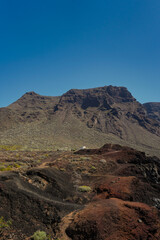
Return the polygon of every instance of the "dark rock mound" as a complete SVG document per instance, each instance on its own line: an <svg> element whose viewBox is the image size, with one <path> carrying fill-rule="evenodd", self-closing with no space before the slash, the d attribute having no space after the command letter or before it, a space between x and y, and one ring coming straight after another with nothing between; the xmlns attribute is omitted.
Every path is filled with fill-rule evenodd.
<svg viewBox="0 0 160 240"><path fill-rule="evenodd" d="M48 232L53 233L62 216L80 207L79 205L74 204L66 202L62 199L73 196L73 187L70 181L70 177L67 173L62 173L55 169L46 169L34 169L26 172L26 174L22 175L15 172L5 172L0 174L0 216L4 216L5 219L10 219L12 222L12 228L22 232L29 236L33 234L38 229L44 230L48 229ZM18 232L18 239L21 239L21 236Z"/></svg>
<svg viewBox="0 0 160 240"><path fill-rule="evenodd" d="M85 155L86 154L92 155L93 153L93 155L96 154L100 154L100 155L113 152L116 153L118 151L128 152L126 151L131 152L136 152L134 151L138 152L137 151L131 148L126 146L122 146L117 144L106 144L101 147L102 148L96 149L82 149L78 151L75 152L75 154Z"/></svg>

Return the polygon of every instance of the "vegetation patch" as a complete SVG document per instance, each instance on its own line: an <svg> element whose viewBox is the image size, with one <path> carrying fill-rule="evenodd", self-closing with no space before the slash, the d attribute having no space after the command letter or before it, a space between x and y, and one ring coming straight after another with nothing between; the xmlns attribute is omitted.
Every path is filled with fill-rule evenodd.
<svg viewBox="0 0 160 240"><path fill-rule="evenodd" d="M91 166L92 171L93 170L96 170L96 167L95 166Z"/></svg>
<svg viewBox="0 0 160 240"><path fill-rule="evenodd" d="M47 236L46 232L38 230L38 231L35 232L32 237L33 240L47 240Z"/></svg>
<svg viewBox="0 0 160 240"><path fill-rule="evenodd" d="M65 168L60 168L60 171L65 171Z"/></svg>
<svg viewBox="0 0 160 240"><path fill-rule="evenodd" d="M18 145L0 145L0 150L9 151L16 151L21 150L22 146Z"/></svg>
<svg viewBox="0 0 160 240"><path fill-rule="evenodd" d="M12 222L10 220L6 221L2 215L0 218L0 231L2 231L4 229L9 228L12 224Z"/></svg>
<svg viewBox="0 0 160 240"><path fill-rule="evenodd" d="M7 165L4 163L3 162L3 166L1 163L0 167L0 171L11 171L17 169L21 167L19 164L15 163Z"/></svg>
<svg viewBox="0 0 160 240"><path fill-rule="evenodd" d="M0 171L10 171L14 168L10 165L8 166L2 166L0 167Z"/></svg>
<svg viewBox="0 0 160 240"><path fill-rule="evenodd" d="M88 186L79 186L78 190L81 192L90 192L91 190L92 189Z"/></svg>

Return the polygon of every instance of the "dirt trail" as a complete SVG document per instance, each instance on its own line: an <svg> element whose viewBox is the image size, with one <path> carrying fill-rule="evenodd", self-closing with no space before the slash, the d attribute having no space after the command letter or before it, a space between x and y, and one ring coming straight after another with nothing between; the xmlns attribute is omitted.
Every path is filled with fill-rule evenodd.
<svg viewBox="0 0 160 240"><path fill-rule="evenodd" d="M21 183L19 179L16 179L15 182L18 188L19 189L34 196L39 199L42 199L48 202L50 202L56 205L57 206L61 207L63 206L68 207L74 209L78 209L82 208L82 206L78 204L69 203L67 202L59 201L52 199L46 197L41 194L39 194L36 192L35 192L28 188L24 187Z"/></svg>

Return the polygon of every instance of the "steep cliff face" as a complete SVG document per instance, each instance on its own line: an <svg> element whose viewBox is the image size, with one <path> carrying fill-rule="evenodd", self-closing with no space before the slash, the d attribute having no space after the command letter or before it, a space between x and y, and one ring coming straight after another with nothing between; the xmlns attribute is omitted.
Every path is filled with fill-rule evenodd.
<svg viewBox="0 0 160 240"><path fill-rule="evenodd" d="M159 123L153 119L150 119L144 106L138 102L136 100L126 88L122 87L104 86L106 87L92 89L82 90L75 90L73 89L64 94L60 99L59 103L55 106L55 111L66 111L70 114L74 114L82 121L86 123L87 127L96 129L105 133L112 133L117 135L122 138L125 136L126 130L128 124L134 124L138 125L159 136L160 136Z"/></svg>
<svg viewBox="0 0 160 240"><path fill-rule="evenodd" d="M146 109L148 116L149 117L153 119L155 119L159 121L160 123L160 103L158 102L151 102L143 104L144 108Z"/></svg>
<svg viewBox="0 0 160 240"><path fill-rule="evenodd" d="M75 104L73 103L80 105L82 109L86 109L90 107L103 108L107 108L108 105L112 105L114 103L130 102L134 102L135 100L131 94L125 87L120 87L106 86L104 87L89 89L82 90L74 89L69 90L67 93L63 94L59 102L59 104L63 104L68 103Z"/></svg>

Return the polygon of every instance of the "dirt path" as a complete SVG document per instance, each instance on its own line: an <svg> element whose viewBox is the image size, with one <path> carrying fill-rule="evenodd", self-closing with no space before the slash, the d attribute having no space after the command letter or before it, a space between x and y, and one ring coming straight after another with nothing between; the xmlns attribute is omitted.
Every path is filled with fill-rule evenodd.
<svg viewBox="0 0 160 240"><path fill-rule="evenodd" d="M18 188L19 189L25 192L30 194L39 199L41 199L45 201L50 202L56 205L57 206L62 207L62 206L70 208L73 210L74 209L80 209L82 206L78 204L70 203L56 200L48 198L36 192L35 192L28 188L23 186L19 179L15 179L15 182Z"/></svg>

